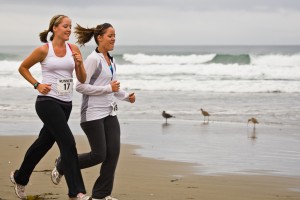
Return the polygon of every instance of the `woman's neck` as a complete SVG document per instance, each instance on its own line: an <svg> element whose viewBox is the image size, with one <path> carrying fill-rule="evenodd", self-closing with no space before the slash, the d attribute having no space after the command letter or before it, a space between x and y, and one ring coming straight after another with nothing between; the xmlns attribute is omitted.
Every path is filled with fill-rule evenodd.
<svg viewBox="0 0 300 200"><path fill-rule="evenodd" d="M61 40L52 39L54 40L52 42L53 46L60 47L65 47L65 41Z"/></svg>
<svg viewBox="0 0 300 200"><path fill-rule="evenodd" d="M99 52L103 54L103 55L107 55L108 53L109 52L105 49L98 46L98 48L97 48Z"/></svg>

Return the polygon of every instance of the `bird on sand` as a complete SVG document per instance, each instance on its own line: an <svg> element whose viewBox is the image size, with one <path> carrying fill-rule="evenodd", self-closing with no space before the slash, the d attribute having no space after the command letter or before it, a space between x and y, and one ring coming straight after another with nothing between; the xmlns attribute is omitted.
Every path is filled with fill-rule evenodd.
<svg viewBox="0 0 300 200"><path fill-rule="evenodd" d="M259 124L258 120L256 118L252 117L253 118L248 119L248 123L247 123L248 125L250 121L251 122L254 124L253 128L255 129L255 124Z"/></svg>
<svg viewBox="0 0 300 200"><path fill-rule="evenodd" d="M204 117L204 123L205 121L206 116L208 119L207 123L209 120L209 118L210 114L206 111L201 108L202 109L200 109L202 114Z"/></svg>
<svg viewBox="0 0 300 200"><path fill-rule="evenodd" d="M172 114L167 113L164 111L163 110L162 115L166 120L166 125L167 123L167 119L170 118L174 118L174 116L170 115Z"/></svg>

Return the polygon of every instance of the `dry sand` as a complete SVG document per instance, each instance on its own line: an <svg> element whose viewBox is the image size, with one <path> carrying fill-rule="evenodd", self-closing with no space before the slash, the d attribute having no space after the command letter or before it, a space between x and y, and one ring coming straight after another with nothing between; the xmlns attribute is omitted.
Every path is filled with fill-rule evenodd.
<svg viewBox="0 0 300 200"><path fill-rule="evenodd" d="M300 178L269 176L243 175L228 175L210 176L194 175L193 164L157 160L141 157L135 154L135 150L136 146L127 145L123 144L116 174L114 189L112 195L120 200L227 200L268 200L273 199L280 200L295 199L300 200ZM6 200L17 199L12 185L9 179L9 172L18 168L29 145L35 140L36 136L1 136L0 145L1 149L0 153L1 157L0 192L1 195L0 200ZM31 177L30 182L26 188L26 192L29 197L39 196L39 199L67 199L67 187L64 179L58 186L52 184L50 177L50 173L53 167L54 161L59 152L56 144L42 160L38 165ZM88 194L90 195L93 184L99 172L99 165L82 171L83 176ZM84 152L90 150L85 136L76 136L78 152Z"/></svg>

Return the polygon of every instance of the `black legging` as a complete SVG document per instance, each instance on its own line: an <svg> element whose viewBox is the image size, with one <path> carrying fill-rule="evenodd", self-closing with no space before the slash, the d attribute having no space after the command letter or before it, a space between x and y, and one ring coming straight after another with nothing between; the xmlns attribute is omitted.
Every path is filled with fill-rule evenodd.
<svg viewBox="0 0 300 200"><path fill-rule="evenodd" d="M92 198L100 199L110 195L113 188L114 176L117 165L120 152L120 127L117 116L107 116L107 117L100 119L81 123L81 126L85 133L88 139L91 148L91 152L78 155L79 165L81 169L87 168L102 163L100 173L100 175L97 179L93 187L92 194ZM61 162L58 162L57 169L61 174L65 174L62 168Z"/></svg>
<svg viewBox="0 0 300 200"><path fill-rule="evenodd" d="M78 162L75 139L67 123L72 109L72 102L65 102L49 97L38 97L36 103L36 111L41 120L43 121L44 125L40 132L39 136L26 152L24 159L19 170L16 171L15 175L15 179L18 184L27 185L30 177L35 167L53 145L56 141L60 151L62 162L62 167L65 173L65 177L69 191L68 193L69 197L76 197L78 193L86 193Z"/></svg>

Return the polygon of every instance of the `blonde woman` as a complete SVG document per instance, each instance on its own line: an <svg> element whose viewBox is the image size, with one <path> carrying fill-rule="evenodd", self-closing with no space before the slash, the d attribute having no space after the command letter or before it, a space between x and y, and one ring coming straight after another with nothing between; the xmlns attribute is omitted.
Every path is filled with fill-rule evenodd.
<svg viewBox="0 0 300 200"><path fill-rule="evenodd" d="M10 178L15 187L15 192L19 198L26 198L25 187L28 183L31 175L35 167L56 141L59 148L62 161L62 167L65 173L65 177L69 190L68 195L71 200L87 200L90 198L84 194L86 193L78 162L77 152L74 137L67 123L72 109L73 70L75 70L78 81L84 83L86 79L86 73L83 64L80 51L76 45L67 43L71 33L71 19L64 15L56 15L51 20L48 29L40 33L40 40L46 44L35 49L22 63L19 68L20 73L38 92L35 106L37 114L43 123L43 126L36 141L30 147L26 153L23 161L19 169L12 172ZM42 73L42 81L38 82L30 72L30 68L40 62ZM47 41L47 34L51 32L50 42Z"/></svg>

